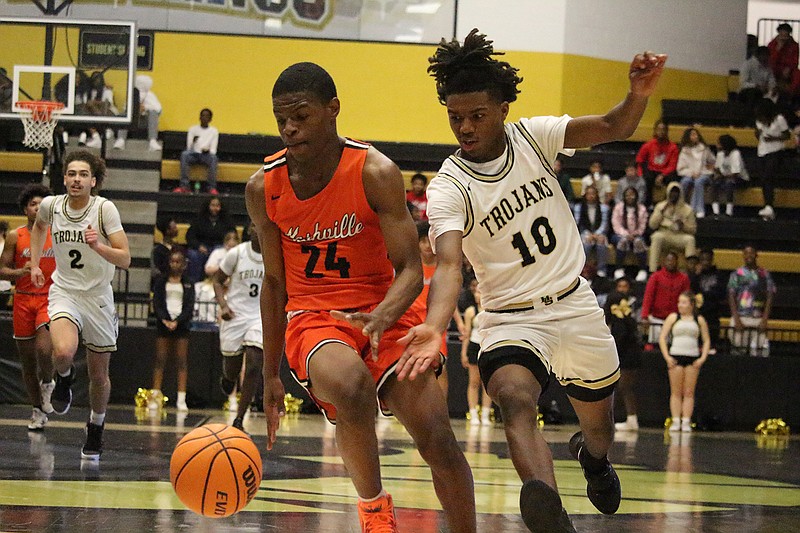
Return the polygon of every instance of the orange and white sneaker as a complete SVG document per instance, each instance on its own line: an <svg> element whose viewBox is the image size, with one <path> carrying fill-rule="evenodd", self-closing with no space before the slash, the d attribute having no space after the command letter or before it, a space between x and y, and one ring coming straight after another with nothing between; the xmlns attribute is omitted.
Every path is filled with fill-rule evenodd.
<svg viewBox="0 0 800 533"><path fill-rule="evenodd" d="M368 502L364 502L359 499L358 506L358 512L362 533L397 533L397 523L392 499L390 494L385 495L373 501Z"/></svg>

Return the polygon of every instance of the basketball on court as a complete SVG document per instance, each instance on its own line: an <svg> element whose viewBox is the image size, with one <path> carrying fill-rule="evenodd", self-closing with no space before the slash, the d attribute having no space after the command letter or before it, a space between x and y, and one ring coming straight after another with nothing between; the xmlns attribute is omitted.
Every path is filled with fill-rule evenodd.
<svg viewBox="0 0 800 533"><path fill-rule="evenodd" d="M224 424L207 424L191 431L180 440L172 455L170 465L170 480L179 499L191 510L206 517L219 518L230 516L244 508L257 493L262 477L262 463L260 453L251 438L240 430Z"/></svg>

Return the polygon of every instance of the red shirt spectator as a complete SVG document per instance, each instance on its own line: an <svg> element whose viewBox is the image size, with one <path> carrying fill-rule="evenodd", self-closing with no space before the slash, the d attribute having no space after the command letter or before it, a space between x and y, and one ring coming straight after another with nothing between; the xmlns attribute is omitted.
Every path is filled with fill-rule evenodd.
<svg viewBox="0 0 800 533"><path fill-rule="evenodd" d="M417 173L412 176L411 181L412 190L407 191L406 197L407 201L415 206L419 212L420 220L427 220L427 198L426 194L427 178L424 174Z"/></svg>
<svg viewBox="0 0 800 533"><path fill-rule="evenodd" d="M665 319L670 313L677 312L677 304L679 295L683 292L690 290L690 281L687 275L677 270L677 255L671 252L665 257L662 268L651 275L647 283L643 300L641 317L643 321L651 316L660 319Z"/></svg>
<svg viewBox="0 0 800 533"><path fill-rule="evenodd" d="M798 61L800 53L800 48L795 40L791 37L792 28L789 24L784 23L779 25L777 29L778 34L768 45L770 53L769 63L777 81L780 82L791 83L793 74L798 68Z"/></svg>
<svg viewBox="0 0 800 533"><path fill-rule="evenodd" d="M644 143L637 154L636 159L638 170L638 174L642 176L644 170L649 170L659 174L666 175L673 174L676 170L679 153L678 145L667 138L654 137L654 138Z"/></svg>

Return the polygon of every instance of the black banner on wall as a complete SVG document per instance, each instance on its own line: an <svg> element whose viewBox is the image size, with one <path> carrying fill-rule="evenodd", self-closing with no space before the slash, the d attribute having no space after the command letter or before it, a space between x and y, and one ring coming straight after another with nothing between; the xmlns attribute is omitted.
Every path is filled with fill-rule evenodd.
<svg viewBox="0 0 800 533"><path fill-rule="evenodd" d="M112 69L123 70L127 69L127 65L129 38L127 34L97 30L82 30L80 33L79 68L92 69ZM137 70L152 71L154 35L154 31L139 31L136 52L136 58Z"/></svg>

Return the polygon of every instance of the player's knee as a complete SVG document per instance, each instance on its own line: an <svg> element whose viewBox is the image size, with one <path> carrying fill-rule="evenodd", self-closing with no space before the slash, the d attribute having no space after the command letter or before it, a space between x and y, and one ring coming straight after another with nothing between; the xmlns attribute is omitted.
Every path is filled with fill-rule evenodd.
<svg viewBox="0 0 800 533"><path fill-rule="evenodd" d="M375 385L367 369L361 368L350 374L346 372L337 374L341 379L331 375L325 380L324 393L325 398L335 405L340 413L362 409L369 405L374 404L376 395Z"/></svg>
<svg viewBox="0 0 800 533"><path fill-rule="evenodd" d="M513 382L508 382L492 388L491 396L497 402L505 416L512 416L517 413L526 411L535 408L537 399L529 387L524 387L517 383Z"/></svg>
<svg viewBox="0 0 800 533"><path fill-rule="evenodd" d="M453 464L452 457L461 453L454 436L450 428L449 424L438 424L433 424L425 434L416 438L415 443L420 454L429 465L438 461L442 461L446 464Z"/></svg>

